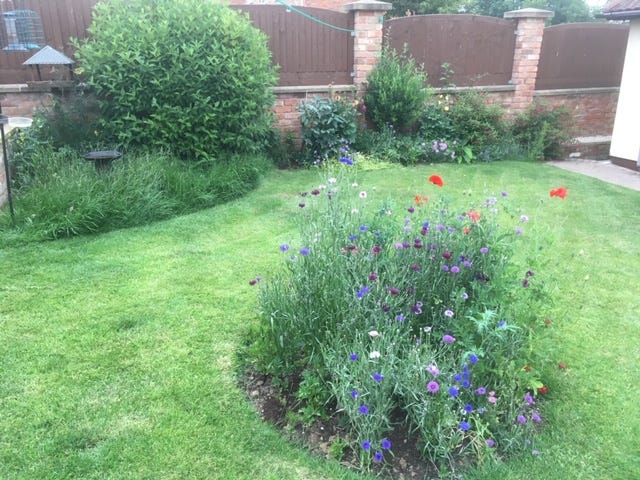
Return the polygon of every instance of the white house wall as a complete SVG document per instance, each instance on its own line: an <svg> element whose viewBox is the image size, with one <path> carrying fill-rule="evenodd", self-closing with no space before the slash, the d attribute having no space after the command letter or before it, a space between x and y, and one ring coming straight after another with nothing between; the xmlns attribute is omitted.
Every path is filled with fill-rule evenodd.
<svg viewBox="0 0 640 480"><path fill-rule="evenodd" d="M636 162L640 160L640 18L631 20L623 73L622 76L610 151L611 156Z"/></svg>

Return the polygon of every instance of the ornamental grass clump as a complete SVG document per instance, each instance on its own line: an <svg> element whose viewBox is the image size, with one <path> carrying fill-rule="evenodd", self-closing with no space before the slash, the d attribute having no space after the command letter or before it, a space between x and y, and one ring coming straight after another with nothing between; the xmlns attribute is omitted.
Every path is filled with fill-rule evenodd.
<svg viewBox="0 0 640 480"><path fill-rule="evenodd" d="M507 206L506 192L485 199L478 205L456 203L437 194L446 191L446 180L435 174L425 179L424 191L399 201L378 199L375 189L368 190L357 182L357 163L344 160L326 166L322 183L298 197L300 238L280 246L285 267L260 283L261 332L255 347L259 368L287 383L291 375L304 372L322 380L326 402L348 427L350 444L364 470L393 460L392 434L399 428L417 437L422 457L440 469L450 470L469 460L479 462L514 452L520 448L531 448L532 435L543 420L536 396L542 383L526 365L533 362L531 343L536 312L523 307L527 293L542 290L522 285L523 276L533 283L533 271L513 265L513 253L519 238L513 229L522 223L521 212Z"/></svg>

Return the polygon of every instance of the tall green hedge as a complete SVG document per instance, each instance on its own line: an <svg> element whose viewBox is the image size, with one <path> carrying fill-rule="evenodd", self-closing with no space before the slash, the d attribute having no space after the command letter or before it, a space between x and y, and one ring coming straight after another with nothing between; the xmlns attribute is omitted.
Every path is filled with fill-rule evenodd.
<svg viewBox="0 0 640 480"><path fill-rule="evenodd" d="M259 149L267 137L272 124L271 109L273 102L272 90L277 78L264 34L252 26L248 17L223 5L203 0L110 0L96 5L92 24L89 28L90 37L79 45L77 56L86 83L96 96L100 107L100 136L126 146L153 148L169 148L182 157L199 159L213 157L225 151L253 151Z"/></svg>

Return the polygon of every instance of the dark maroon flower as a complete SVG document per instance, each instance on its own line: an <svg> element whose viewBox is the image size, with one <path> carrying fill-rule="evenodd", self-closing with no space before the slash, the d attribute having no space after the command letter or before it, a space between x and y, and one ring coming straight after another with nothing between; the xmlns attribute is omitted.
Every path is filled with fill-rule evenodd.
<svg viewBox="0 0 640 480"><path fill-rule="evenodd" d="M378 277L373 271L372 273L370 273L368 277L370 281L374 282L377 281Z"/></svg>
<svg viewBox="0 0 640 480"><path fill-rule="evenodd" d="M397 288L393 287L392 287L388 290L391 295L398 295L400 292Z"/></svg>
<svg viewBox="0 0 640 480"><path fill-rule="evenodd" d="M304 208L305 207L305 203L301 202L300 201L299 206L300 208Z"/></svg>
<svg viewBox="0 0 640 480"><path fill-rule="evenodd" d="M446 259L450 259L452 256L452 254L450 252L446 251L444 253L443 251L442 257Z"/></svg>
<svg viewBox="0 0 640 480"><path fill-rule="evenodd" d="M315 189L311 191L311 194L315 196L320 194L320 190L316 189Z"/></svg>

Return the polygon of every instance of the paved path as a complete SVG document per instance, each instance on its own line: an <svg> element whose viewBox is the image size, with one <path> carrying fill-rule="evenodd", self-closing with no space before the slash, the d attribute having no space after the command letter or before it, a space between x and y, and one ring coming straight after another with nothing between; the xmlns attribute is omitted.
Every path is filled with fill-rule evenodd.
<svg viewBox="0 0 640 480"><path fill-rule="evenodd" d="M578 160L568 159L570 160L552 161L546 163L557 167L596 178L606 182L622 186L633 190L640 191L640 172L619 166L615 165L609 161L605 160Z"/></svg>

